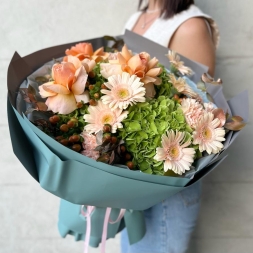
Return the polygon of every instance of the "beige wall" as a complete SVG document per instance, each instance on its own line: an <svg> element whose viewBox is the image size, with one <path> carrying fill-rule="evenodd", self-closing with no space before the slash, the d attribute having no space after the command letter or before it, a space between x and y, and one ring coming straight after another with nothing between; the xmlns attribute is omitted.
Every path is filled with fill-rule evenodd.
<svg viewBox="0 0 253 253"><path fill-rule="evenodd" d="M1 143L4 148L0 153L1 162L0 175L0 253L28 252L82 252L82 243L75 243L73 237L63 241L58 235L57 226L58 199L40 188L22 167L13 154L8 134L6 111L6 74L8 63L15 50L22 56L45 47L101 36L105 34L116 35L121 33L124 24L129 16L136 8L137 0L42 0L2 0L0 7L0 63L1 95L0 99L1 107L0 135ZM249 124L229 150L230 157L204 181L203 190L203 203L200 216L200 221L190 251L195 253L224 252L230 252L251 253L253 246L253 186L253 157L252 110ZM221 38L220 46L217 53L217 63L216 76L222 78L224 82L224 93L228 98L248 88L250 99L250 105L252 109L253 83L253 29L252 0L214 0L210 1L196 0L197 4L217 21L220 29ZM108 243L112 252L119 252L118 247L119 239Z"/></svg>

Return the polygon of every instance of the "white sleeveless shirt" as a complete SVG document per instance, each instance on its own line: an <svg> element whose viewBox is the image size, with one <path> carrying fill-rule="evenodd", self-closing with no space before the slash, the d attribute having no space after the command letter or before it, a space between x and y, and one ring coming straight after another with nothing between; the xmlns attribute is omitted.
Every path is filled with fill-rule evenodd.
<svg viewBox="0 0 253 253"><path fill-rule="evenodd" d="M214 44L217 48L219 40L219 32L216 24L213 19L209 16L205 14L195 5L191 5L188 9L179 13L175 15L171 18L167 19L157 18L154 22L147 30L142 36L155 42L163 46L168 47L170 41L173 35L182 23L191 18L196 17L204 17L207 22L211 34L213 39ZM139 11L131 15L125 26L125 29L132 30L139 18L142 13L143 12Z"/></svg>

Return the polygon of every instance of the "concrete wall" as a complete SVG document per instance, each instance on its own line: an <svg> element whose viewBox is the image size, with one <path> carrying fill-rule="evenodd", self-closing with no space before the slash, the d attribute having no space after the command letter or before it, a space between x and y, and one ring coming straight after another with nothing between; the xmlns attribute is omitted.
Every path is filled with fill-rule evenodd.
<svg viewBox="0 0 253 253"><path fill-rule="evenodd" d="M136 9L137 0L111 0L107 1L99 0L76 0L72 1L62 0L45 0L41 1L23 0L2 0L0 7L0 65L1 95L0 99L1 107L0 136L2 148L0 155L1 166L0 183L0 253L11 253L22 252L31 253L82 252L82 242L76 243L72 237L62 240L57 232L57 216L59 200L39 187L37 183L31 178L13 154L8 133L6 109L6 74L9 61L15 51L24 56L42 48L74 41L97 37L107 34L114 35L120 34L125 23L130 14ZM252 111L249 123L229 151L230 157L204 180L203 187L203 202L198 226L193 238L192 245L188 252L201 253L217 252L242 253L248 253L253 252L253 190L252 186L253 180L253 156ZM222 0L204 1L196 0L197 4L217 21L221 34L221 41L217 56L217 65L216 76L222 78L224 82L224 93L228 98L248 88L250 99L253 95L252 85L253 79L253 17L251 13L250 0ZM119 252L119 236L114 240L109 240L107 245L110 252ZM89 252L99 252L96 248ZM249 106L252 107L252 99Z"/></svg>

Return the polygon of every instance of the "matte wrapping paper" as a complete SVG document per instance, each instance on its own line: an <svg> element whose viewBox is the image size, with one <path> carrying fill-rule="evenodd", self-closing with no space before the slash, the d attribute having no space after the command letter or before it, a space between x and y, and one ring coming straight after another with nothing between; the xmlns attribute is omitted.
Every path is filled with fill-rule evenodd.
<svg viewBox="0 0 253 253"><path fill-rule="evenodd" d="M31 123L25 114L25 102L17 98L19 87L33 73L41 66L52 60L63 56L66 49L78 42L71 43L41 50L21 58L16 52L10 63L8 71L8 117L10 134L14 153L32 177L39 182L42 188L63 199L61 206L59 218L59 228L63 237L68 233L76 234L78 238L83 238L84 231L79 229L77 220L79 220L77 209L81 210L79 205L90 205L99 207L96 214L103 213L106 207L112 207L116 213L122 208L127 209L124 224L118 224L113 227L107 237L112 237L125 226L129 227L130 242L137 242L143 235L145 230L141 210L147 209L200 180L209 173L225 159L227 155L209 155L198 160L195 165L195 174L189 177L172 177L152 175L113 166L95 161L71 150L60 144ZM208 92L213 96L215 103L225 111L234 113L243 117L244 121L248 121L248 101L247 92L243 92L234 98L227 102L222 92L222 87L209 85ZM128 47L135 52L146 51L152 56L156 56L160 62L169 68L169 62L167 58L168 49L146 39L127 30L123 38ZM192 80L195 82L199 81L202 74L207 71L206 67L182 57L183 61L195 71ZM230 146L239 133L230 131L226 136L226 140L224 144L224 149L221 153ZM107 42L102 38L97 38L85 42L91 42L94 48L105 46ZM69 221L66 215L66 210L73 214L73 227ZM100 240L100 235L93 235L93 245L97 245ZM97 223L94 215L96 231L100 231L101 223Z"/></svg>
<svg viewBox="0 0 253 253"><path fill-rule="evenodd" d="M59 212L58 230L61 236L64 237L69 234L73 235L76 241L84 240L86 232L86 220L80 213L80 205L73 204L62 199L61 202ZM142 211L138 211L126 210L124 217L121 221L113 224L108 223L107 239L112 238L126 226L129 233L129 240L131 244L138 242L145 234L145 222ZM104 208L96 208L94 212L91 216L91 231L90 246L94 247L98 247L101 240L102 235L104 218L106 209ZM116 220L120 210L120 209L113 208L109 219Z"/></svg>
<svg viewBox="0 0 253 253"><path fill-rule="evenodd" d="M23 117L15 110L16 116L32 148L40 184L43 188L57 196L70 202L77 204L83 204L104 207L123 208L137 210L144 210L158 203L172 195L184 189L186 185L190 185L198 179L198 173L196 173L194 180L188 178L157 176L128 170L97 162L89 158L83 156L63 146L41 131L36 127L23 115ZM199 160L197 164L199 173L203 169L205 171L200 173L203 177L213 161L214 155L210 155ZM18 152L22 152L25 157L26 150L22 149ZM57 156L61 151L64 156ZM49 146L50 141L56 145ZM77 155L79 159L73 160Z"/></svg>

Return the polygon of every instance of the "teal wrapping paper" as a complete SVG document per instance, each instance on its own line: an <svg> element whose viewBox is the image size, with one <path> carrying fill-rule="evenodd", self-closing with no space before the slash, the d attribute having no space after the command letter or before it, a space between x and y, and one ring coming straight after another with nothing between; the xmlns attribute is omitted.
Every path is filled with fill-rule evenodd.
<svg viewBox="0 0 253 253"><path fill-rule="evenodd" d="M62 199L61 202L59 211L59 215L58 228L59 232L62 237L66 237L67 234L73 235L76 241L84 240L86 232L86 220L80 213L80 205L73 204ZM108 223L107 239L112 238L126 226L129 233L129 237L130 245L140 240L145 234L145 221L143 216L142 211L138 211L126 210L124 217L121 221L113 224ZM91 229L90 246L94 247L98 247L101 240L104 219L106 208L96 208L94 212L91 216ZM120 209L113 208L110 217L111 220L116 220L119 213Z"/></svg>

